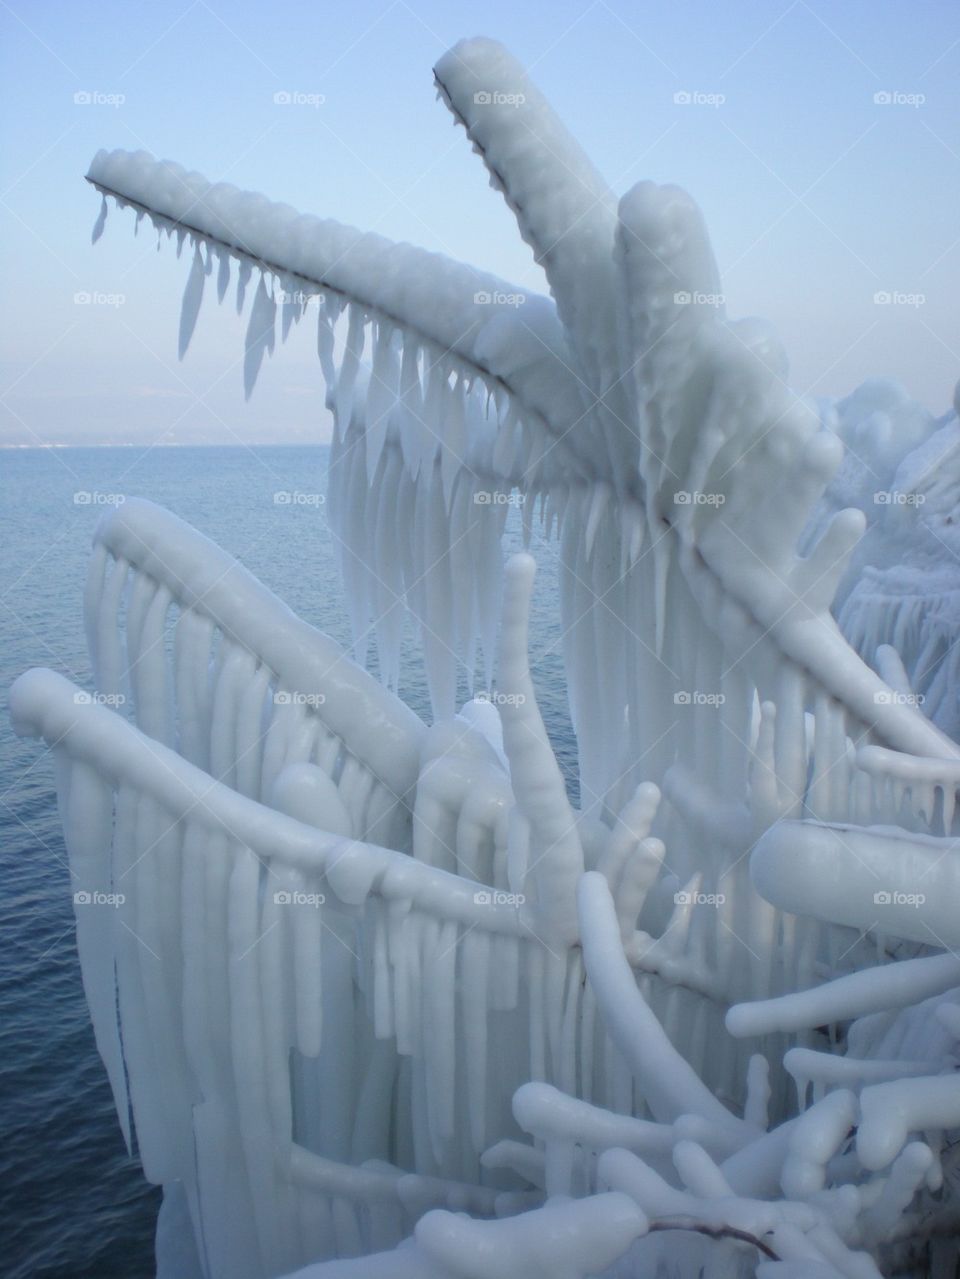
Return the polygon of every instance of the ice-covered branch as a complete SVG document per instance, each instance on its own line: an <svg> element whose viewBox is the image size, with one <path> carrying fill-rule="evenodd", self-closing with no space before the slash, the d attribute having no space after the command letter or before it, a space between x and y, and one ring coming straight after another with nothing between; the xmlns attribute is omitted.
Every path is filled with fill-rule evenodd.
<svg viewBox="0 0 960 1279"><path fill-rule="evenodd" d="M586 969L610 1033L635 1075L639 1091L657 1119L668 1122L685 1113L697 1114L726 1129L740 1124L699 1079L688 1063L675 1050L641 996L624 954L615 910L607 882L598 872L588 872L581 878L577 891L581 935Z"/></svg>
<svg viewBox="0 0 960 1279"><path fill-rule="evenodd" d="M499 665L504 748L510 763L511 777L518 804L531 827L530 871L534 875L545 927L569 941L576 937L575 885L583 870L583 853L577 828L561 774L540 715L528 666L528 624L535 564L531 556L521 553L510 560L506 571Z"/></svg>
<svg viewBox="0 0 960 1279"><path fill-rule="evenodd" d="M569 352L552 304L488 274L410 245L396 245L379 236L308 215L224 183L215 184L171 161L158 161L147 153L118 151L97 153L87 176L103 192L146 213L163 229L208 243L208 268L197 270L197 254L188 284L181 335L188 337L196 318L203 277L217 254L222 296L229 278L231 256L241 259L239 303L252 267L280 279L295 318L300 319L307 296L329 290L339 298L337 310L349 301L440 354L452 353L481 376L501 385L548 430L570 422L571 395L576 403L576 384L568 372ZM276 308L271 296L261 289L259 308L263 317L252 316L255 343L272 331ZM523 296L523 325L511 300ZM321 342L331 317L320 310Z"/></svg>
<svg viewBox="0 0 960 1279"><path fill-rule="evenodd" d="M617 221L615 196L517 61L495 40L463 40L440 59L434 71L438 88L490 172L492 185L500 190L517 217L519 229L546 273L564 325L571 336L571 357L582 378L579 400L584 412L597 405L601 448L610 448L608 466L630 455L622 440L630 435L625 390L617 377L616 292L613 247Z"/></svg>
<svg viewBox="0 0 960 1279"><path fill-rule="evenodd" d="M954 905L960 888L960 863L957 840L879 827L862 828L807 822L783 822L771 828L760 840L751 859L751 874L760 894L780 908L864 930L873 928L926 944L949 948L960 943L960 925Z"/></svg>

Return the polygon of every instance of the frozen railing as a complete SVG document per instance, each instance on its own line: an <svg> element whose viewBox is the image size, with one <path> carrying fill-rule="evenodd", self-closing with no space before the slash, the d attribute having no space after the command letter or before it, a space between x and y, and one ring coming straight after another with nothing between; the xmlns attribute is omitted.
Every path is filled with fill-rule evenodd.
<svg viewBox="0 0 960 1279"><path fill-rule="evenodd" d="M695 1145L709 1155L739 1196L769 1191L769 1155L783 1157L782 1135L764 1140L767 1078L750 1067L744 1120L725 1110L658 1025L628 963L606 874L588 874L580 880L580 943L565 948L540 941L541 915L530 908L502 904L482 886L399 853L321 831L266 807L220 783L50 671L32 671L16 682L10 700L17 730L42 737L53 750L75 897L79 953L94 1026L129 1140L131 1110L145 1174L156 1183L182 1182L210 1279L263 1279L327 1257L357 1256L392 1248L413 1233L439 1275L464 1273L442 1241L452 1227L439 1219L417 1226L433 1208L469 1213L453 1233L467 1237L487 1219L536 1209L544 1194L588 1194L589 1204L563 1209L579 1222L580 1274L609 1245L612 1260L648 1229L647 1189L637 1190L639 1214L617 1199L622 1233L609 1237L603 1183L628 1153L669 1175L668 1161ZM484 1275L556 1274L560 1236L539 1216L495 1235L481 1234ZM715 1250L703 1239L686 1246L706 1260ZM404 1274L402 1250L383 1273ZM708 1222L727 1211L698 1207ZM523 1131L535 1136L539 1148L522 1146ZM648 1105L655 1120L629 1118ZM686 1214L695 1202L673 1196ZM721 1030L709 1031L714 1056Z"/></svg>
<svg viewBox="0 0 960 1279"><path fill-rule="evenodd" d="M129 688L138 725L240 792L277 807L274 784L288 763L313 762L334 780L348 821L336 822L329 806L313 820L326 828L366 837L509 894L523 890L515 871L522 836L509 777L488 747L482 759L465 728L429 730L324 636L306 626L228 556L171 515L147 503L129 502L103 522L98 532L87 597L88 630L102 693ZM875 811L876 771L910 767L910 757L870 747L857 758L853 743L878 736L755 624L731 624L717 637L704 630L688 682L694 690L716 689L713 703L667 701L662 710L680 724L684 764L665 759L667 869L679 877L680 897L658 909L655 893L641 916L640 934L626 906L622 930L645 996L673 1039L727 1099L741 1099L747 1049L727 1038L712 1052L728 1004L811 986L856 939L847 931L784 913L756 895L743 853L773 821L792 816L865 821ZM936 746L940 737L914 708L872 698L887 687L868 671L872 685L859 695L858 709L876 708L887 734ZM671 608L702 628L712 614L709 597L699 603L680 574L672 587ZM635 662L641 675L656 641L655 609L635 618L641 634ZM646 701L652 712L665 684L647 670ZM623 1078L609 1082L621 1108L630 1108ZM621 901L630 902L636 890L618 887L620 871L608 869ZM777 1076L774 1105L785 1104L787 1079ZM637 566L655 586L656 556ZM757 660L748 679L738 659L746 650ZM688 658L681 644L671 658L681 672ZM637 744L642 767L658 762ZM762 699L762 708L752 721L744 709ZM658 721L653 714L644 727L645 741ZM172 644L164 630L175 612ZM767 1043L776 1060L785 1044ZM589 845L589 820L582 825L582 839ZM501 671L501 698L511 693Z"/></svg>
<svg viewBox="0 0 960 1279"><path fill-rule="evenodd" d="M953 759L933 758L904 754L876 746L865 746L858 750L856 760L858 769L873 781L871 802L867 802L866 796L856 815L857 821L894 822L909 829L948 836L953 833L960 789L960 762Z"/></svg>
<svg viewBox="0 0 960 1279"><path fill-rule="evenodd" d="M313 762L335 782L354 834L392 847L409 848L413 793L424 726L414 713L386 693L327 636L304 623L233 558L169 512L144 500L129 500L103 519L97 530L85 596L85 621L97 689L105 698L129 697L138 727L239 792L268 803L276 779L287 763Z"/></svg>
<svg viewBox="0 0 960 1279"><path fill-rule="evenodd" d="M579 947L541 940L543 918L532 908L503 903L485 887L383 847L319 831L230 789L50 671L32 671L16 682L10 700L17 730L39 736L54 749L60 805L75 891L78 946L95 1031L128 1141L132 1111L144 1173L155 1183L184 1182L211 1276L258 1276L277 1273L318 1256L388 1246L409 1232L416 1215L437 1204L483 1213L496 1209L497 1174L481 1172L480 1155L492 1138L516 1130L510 1114L511 1094L528 1079L542 1079L626 1113L640 1105L630 1067L604 1027ZM402 1168L434 1181L409 1180Z"/></svg>

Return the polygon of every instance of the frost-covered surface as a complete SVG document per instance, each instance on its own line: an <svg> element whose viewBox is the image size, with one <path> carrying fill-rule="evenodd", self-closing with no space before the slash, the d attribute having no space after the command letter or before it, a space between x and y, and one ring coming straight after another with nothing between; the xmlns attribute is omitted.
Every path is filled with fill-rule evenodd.
<svg viewBox="0 0 960 1279"><path fill-rule="evenodd" d="M44 671L23 676L11 698L17 727L54 745L70 865L84 893L123 896L107 919L77 903L78 943L94 1025L127 1137L131 1112L146 1176L167 1186L161 1274L179 1273L168 1244L190 1220L202 1279L260 1279L304 1267L311 1278L525 1279L528 1275L843 1276L950 1274L956 1258L960 970L955 957L957 748L950 635L952 584L934 543L949 539L956 419L935 420L888 383L870 383L836 406L809 404L788 392L785 355L765 325L724 316L716 267L699 211L685 192L642 182L617 202L514 59L491 41L464 41L436 66L438 92L467 132L546 272L554 300L528 298L474 269L307 216L138 154L99 153L90 180L191 249L178 346L186 353L209 277L251 303L244 376L249 391L277 336L317 307L319 352L335 422L329 497L359 661L372 626L384 689L198 534L147 503L127 504L100 525L85 603L99 690L128 697L134 725ZM570 806L534 698L526 654L532 559L501 560L505 512L514 499L561 542L563 651L581 767L581 809ZM395 699L403 608L419 624L435 721L427 728ZM458 674L498 695L456 710ZM931 499L875 501L877 491Z"/></svg>
<svg viewBox="0 0 960 1279"><path fill-rule="evenodd" d="M864 511L870 527L851 559L834 601L834 610L846 638L879 671L878 648L890 644L907 662L903 691L922 704L925 714L954 738L960 737L960 672L956 642L960 627L960 575L956 563L960 544L960 425L957 408L938 419L908 398L902 387L876 378L836 405L832 424L848 448L843 465L827 491L811 525L820 525L826 512L853 505Z"/></svg>

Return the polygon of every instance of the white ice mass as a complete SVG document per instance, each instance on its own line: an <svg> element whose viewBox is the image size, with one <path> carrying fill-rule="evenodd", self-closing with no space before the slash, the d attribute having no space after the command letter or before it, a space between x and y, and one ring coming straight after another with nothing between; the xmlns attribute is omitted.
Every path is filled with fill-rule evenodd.
<svg viewBox="0 0 960 1279"><path fill-rule="evenodd" d="M237 563L168 512L129 500L100 523L84 605L98 692L125 695L132 719L45 670L23 674L11 694L16 728L50 744L77 900L77 936L87 1000L125 1135L165 1197L157 1234L160 1279L576 1279L583 1275L853 1279L956 1275L960 1226L960 930L956 800L960 781L960 582L937 540L956 546L957 414L935 420L890 382L869 383L838 404L810 404L789 391L783 350L761 322L727 320L703 219L685 192L642 182L617 201L517 63L496 43L471 39L438 62L436 86L515 215L552 289L517 306L512 285L433 254L307 216L141 153L99 152L88 176L106 200L133 207L191 258L178 343L186 351L203 298L237 283L237 307L249 306L246 388L288 327L313 315L335 428L329 499L356 641L352 657L298 619ZM532 557L501 558L509 494L560 543L565 672L580 761L581 808L571 806L537 706L526 657ZM404 610L419 624L434 721L429 727L395 697ZM497 698L456 707L460 673ZM381 685L363 669L367 633L375 637ZM108 912L87 907L111 893L124 899Z"/></svg>

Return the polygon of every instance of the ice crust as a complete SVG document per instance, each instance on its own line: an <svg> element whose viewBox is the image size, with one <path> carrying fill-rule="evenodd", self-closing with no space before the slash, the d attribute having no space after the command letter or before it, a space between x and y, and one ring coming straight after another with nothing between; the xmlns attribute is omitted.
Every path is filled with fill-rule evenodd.
<svg viewBox="0 0 960 1279"><path fill-rule="evenodd" d="M84 599L97 692L124 705L120 715L49 671L27 672L10 692L14 725L54 748L85 991L125 1137L166 1196L158 1237L160 1279L266 1279L512 1279L653 1274L867 1279L925 1273L928 1239L954 1220L960 973L955 957L957 748L956 583L941 550L954 542L957 413L936 420L894 384L873 380L836 405L795 398L777 338L758 320L728 320L703 218L686 192L642 181L618 201L513 57L490 40L463 41L436 65L437 90L480 156L546 274L552 298L531 297L474 268L304 214L140 153L98 152L87 176L105 195L92 238L103 234L108 198L146 215L190 260L177 342L183 358L212 289L250 309L243 371L247 393L292 326L316 310L318 355L335 424L328 497L354 637L352 656L295 617L241 566L168 512L130 500L100 523ZM524 552L503 565L504 524L513 505L560 543L563 656L580 761L581 808L570 805L529 677L528 630L534 561ZM395 697L405 615L419 627L434 717L428 727ZM363 670L372 631L382 684Z"/></svg>

